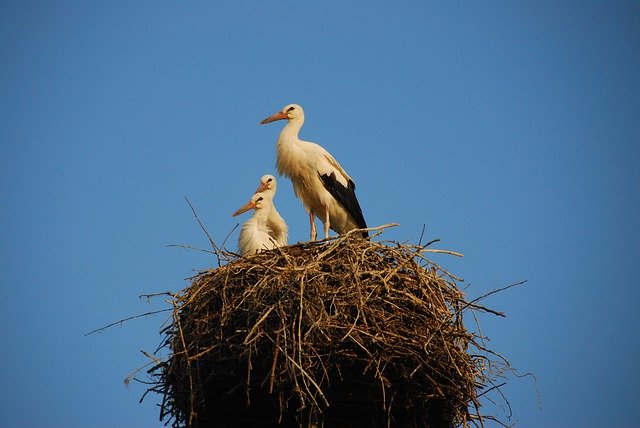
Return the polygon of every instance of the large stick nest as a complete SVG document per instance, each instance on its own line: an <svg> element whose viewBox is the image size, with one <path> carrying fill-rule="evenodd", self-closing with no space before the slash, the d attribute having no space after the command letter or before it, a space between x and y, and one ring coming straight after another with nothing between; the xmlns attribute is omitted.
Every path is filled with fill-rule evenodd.
<svg viewBox="0 0 640 428"><path fill-rule="evenodd" d="M201 272L191 279L191 285L173 297L173 321L165 330L169 358L150 370L157 383L150 389L162 394L161 418L177 427L266 427L271 426L378 427L445 427L483 423L478 413L478 396L491 382L490 363L480 337L467 331L461 319L464 313L489 310L467 301L456 284L459 280L427 258L432 250L424 246L403 245L395 242L378 243L351 235L327 242L308 243L267 251L248 258L234 258L217 268Z"/></svg>

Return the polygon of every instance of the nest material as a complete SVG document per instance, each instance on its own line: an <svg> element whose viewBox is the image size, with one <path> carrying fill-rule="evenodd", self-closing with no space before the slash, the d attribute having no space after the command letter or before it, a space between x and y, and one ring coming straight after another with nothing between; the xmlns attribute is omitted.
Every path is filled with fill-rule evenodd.
<svg viewBox="0 0 640 428"><path fill-rule="evenodd" d="M479 337L466 330L461 319L464 312L486 309L467 302L456 284L459 280L425 257L429 249L395 243L379 243L348 235L330 242L300 244L268 251L246 258L236 258L217 268L197 274L189 287L174 296L173 322L165 331L169 358L149 371L158 379L152 390L162 393L161 418L177 427L268 427L272 426L377 427L447 427L477 423L478 394L489 379L487 358L480 355Z"/></svg>

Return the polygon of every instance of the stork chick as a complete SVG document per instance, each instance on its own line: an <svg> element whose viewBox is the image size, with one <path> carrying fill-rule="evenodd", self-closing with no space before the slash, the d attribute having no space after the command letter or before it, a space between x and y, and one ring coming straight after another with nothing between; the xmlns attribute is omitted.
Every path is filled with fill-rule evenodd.
<svg viewBox="0 0 640 428"><path fill-rule="evenodd" d="M261 251L275 248L279 244L269 236L271 231L266 224L273 205L271 196L266 193L263 192L254 194L246 204L233 213L234 217L252 209L255 210L252 217L243 224L238 240L238 252L243 256L249 256Z"/></svg>
<svg viewBox="0 0 640 428"><path fill-rule="evenodd" d="M270 235L280 246L286 246L288 243L288 227L284 220L275 207L275 203L272 203L272 208L268 217L266 225L271 230ZM272 175L268 174L261 177L260 184L255 193L266 193L270 195L273 202L277 187L276 178Z"/></svg>

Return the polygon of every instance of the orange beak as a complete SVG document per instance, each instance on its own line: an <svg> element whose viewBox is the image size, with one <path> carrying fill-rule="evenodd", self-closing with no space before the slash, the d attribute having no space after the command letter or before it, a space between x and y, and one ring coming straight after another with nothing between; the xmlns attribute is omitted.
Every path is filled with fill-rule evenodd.
<svg viewBox="0 0 640 428"><path fill-rule="evenodd" d="M286 113L281 111L261 121L260 124L264 124L279 120L288 119L288 117Z"/></svg>
<svg viewBox="0 0 640 428"><path fill-rule="evenodd" d="M268 189L267 184L262 182L260 184L254 193L254 194L262 192Z"/></svg>
<svg viewBox="0 0 640 428"><path fill-rule="evenodd" d="M239 215L245 212L256 208L256 205L253 200L250 200L249 202L240 208L235 212L231 215L234 217Z"/></svg>

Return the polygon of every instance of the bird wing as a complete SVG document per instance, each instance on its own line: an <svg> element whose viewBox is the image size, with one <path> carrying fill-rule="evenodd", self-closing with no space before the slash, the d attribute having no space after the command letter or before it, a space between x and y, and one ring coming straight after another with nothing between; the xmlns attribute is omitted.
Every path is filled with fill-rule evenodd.
<svg viewBox="0 0 640 428"><path fill-rule="evenodd" d="M280 246L286 246L288 242L288 227L286 223L274 206L273 205L271 212L267 221L267 226L271 231L269 234L273 239L277 241Z"/></svg>
<svg viewBox="0 0 640 428"><path fill-rule="evenodd" d="M335 171L330 174L318 174L326 190L344 207L354 220L358 227L359 228L367 228L367 226L360 206L355 194L355 187L350 179L349 181L349 185L345 187L336 177ZM364 231L364 237L369 235Z"/></svg>
<svg viewBox="0 0 640 428"><path fill-rule="evenodd" d="M313 149L314 155L315 167L325 189L344 207L354 220L359 228L366 228L367 226L360 206L355 194L355 184L351 178L344 170L341 166L325 149L318 145L312 143L311 149Z"/></svg>
<svg viewBox="0 0 640 428"><path fill-rule="evenodd" d="M313 143L309 143L305 147L305 149L307 156L311 161L312 165L319 174L325 175L329 175L332 173L336 173L336 178L344 187L353 187L355 190L355 184L351 178L330 153L320 145Z"/></svg>
<svg viewBox="0 0 640 428"><path fill-rule="evenodd" d="M238 252L243 256L256 254L254 253L267 249L271 249L275 247L271 241L269 235L271 231L267 226L259 226L258 222L255 218L251 218L244 223L241 229L238 241Z"/></svg>

